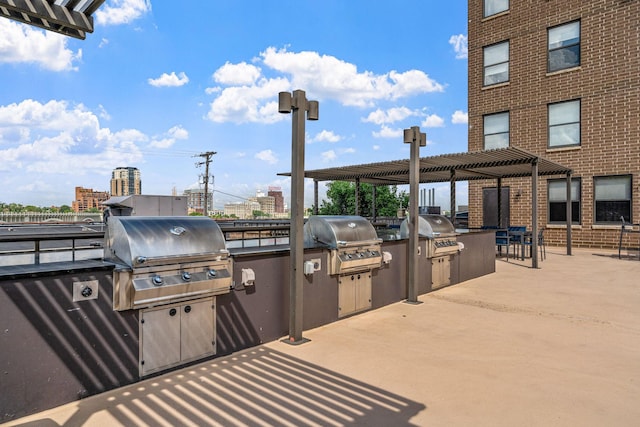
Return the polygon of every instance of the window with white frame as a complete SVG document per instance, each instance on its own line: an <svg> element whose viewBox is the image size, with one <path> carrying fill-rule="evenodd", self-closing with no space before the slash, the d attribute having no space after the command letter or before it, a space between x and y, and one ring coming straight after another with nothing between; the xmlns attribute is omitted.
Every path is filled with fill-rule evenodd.
<svg viewBox="0 0 640 427"><path fill-rule="evenodd" d="M576 67L580 65L580 21L575 21L570 23L554 27L548 29L548 71L552 72L564 69Z"/></svg>
<svg viewBox="0 0 640 427"><path fill-rule="evenodd" d="M483 118L484 148L485 150L492 149L505 148L509 147L510 139L509 132L510 134L509 112L503 112L499 113L486 115Z"/></svg>
<svg viewBox="0 0 640 427"><path fill-rule="evenodd" d="M491 46L484 47L483 52L484 76L482 85L487 86L509 81L509 41L505 41Z"/></svg>
<svg viewBox="0 0 640 427"><path fill-rule="evenodd" d="M627 222L631 222L631 211L632 201L631 199L632 179L630 175L624 175L620 176L610 176L594 177L594 189L595 223L611 223L620 224L622 217Z"/></svg>
<svg viewBox="0 0 640 427"><path fill-rule="evenodd" d="M571 146L576 146L580 145L581 141L580 122L581 118L581 100L572 100L548 105L548 147L551 148Z"/></svg>
<svg viewBox="0 0 640 427"><path fill-rule="evenodd" d="M488 17L499 13L505 11L509 9L509 0L484 0L483 17Z"/></svg>
<svg viewBox="0 0 640 427"><path fill-rule="evenodd" d="M561 179L557 180L548 180L548 223L566 223L567 184L566 179ZM571 178L571 220L572 224L580 224L581 212L581 182L580 178Z"/></svg>

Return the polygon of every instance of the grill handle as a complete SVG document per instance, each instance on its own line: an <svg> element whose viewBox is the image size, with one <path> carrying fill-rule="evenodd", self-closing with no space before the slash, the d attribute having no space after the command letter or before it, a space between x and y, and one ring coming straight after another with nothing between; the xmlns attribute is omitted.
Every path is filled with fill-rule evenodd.
<svg viewBox="0 0 640 427"><path fill-rule="evenodd" d="M209 261L213 259L226 259L228 256L228 251L224 250L216 254L214 253L188 254L170 255L159 257L151 257L139 256L134 259L134 266L150 266L172 264L170 263L188 262Z"/></svg>

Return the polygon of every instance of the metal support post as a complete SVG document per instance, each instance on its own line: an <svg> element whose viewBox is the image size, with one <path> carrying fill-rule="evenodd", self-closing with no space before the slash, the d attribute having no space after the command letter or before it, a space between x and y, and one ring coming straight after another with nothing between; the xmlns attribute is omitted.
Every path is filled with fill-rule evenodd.
<svg viewBox="0 0 640 427"><path fill-rule="evenodd" d="M572 255L572 227L571 229L572 221L572 209L571 172L568 172L566 179L566 190L567 194L566 201L566 236L567 242L566 249L567 255Z"/></svg>
<svg viewBox="0 0 640 427"><path fill-rule="evenodd" d="M279 113L292 113L292 150L291 201L290 244L289 308L289 338L283 341L294 346L309 341L302 337L303 325L303 292L304 276L303 272L304 242L303 232L304 220L304 161L305 139L305 112L309 120L318 120L318 101L307 101L304 90L295 90L293 94L286 92L279 93Z"/></svg>
<svg viewBox="0 0 640 427"><path fill-rule="evenodd" d="M536 158L532 163L532 237L531 235L532 243L531 247L532 253L532 268L539 268L538 261L538 244L539 246L538 237L538 193L537 189L538 185L538 161Z"/></svg>
<svg viewBox="0 0 640 427"><path fill-rule="evenodd" d="M415 126L404 130L404 143L410 143L409 181L410 187L408 221L409 236L408 257L408 276L407 303L414 304L421 303L417 300L418 295L419 239L418 227L419 221L418 197L420 174L420 163L419 152L420 146L426 146L426 134L420 132L419 126Z"/></svg>

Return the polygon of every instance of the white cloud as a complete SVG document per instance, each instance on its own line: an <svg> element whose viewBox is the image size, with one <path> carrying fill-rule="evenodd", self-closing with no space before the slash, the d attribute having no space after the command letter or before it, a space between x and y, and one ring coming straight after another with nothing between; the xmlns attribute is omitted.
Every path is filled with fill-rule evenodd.
<svg viewBox="0 0 640 427"><path fill-rule="evenodd" d="M457 35L452 35L449 40L449 42L453 47L456 54L456 59L464 59L468 58L468 36L461 34Z"/></svg>
<svg viewBox="0 0 640 427"><path fill-rule="evenodd" d="M399 128L393 129L387 126L383 125L380 130L379 132L372 132L373 137L378 138L402 138L403 136L403 129Z"/></svg>
<svg viewBox="0 0 640 427"><path fill-rule="evenodd" d="M78 69L73 65L83 57L81 48L76 53L66 47L67 40L65 36L52 32L35 29L27 25L11 21L7 19L0 19L0 63L33 63L44 69L52 71L74 71Z"/></svg>
<svg viewBox="0 0 640 427"><path fill-rule="evenodd" d="M404 120L408 117L418 115L417 111L413 111L408 108L404 107L397 107L395 108L391 108L386 111L379 109L370 113L366 118L362 119L363 122L368 122L380 125L389 123L393 123Z"/></svg>
<svg viewBox="0 0 640 427"><path fill-rule="evenodd" d="M213 78L216 82L225 85L252 85L257 81L261 74L261 69L253 65L242 62L238 64L233 64L226 62L227 63L214 72Z"/></svg>
<svg viewBox="0 0 640 427"><path fill-rule="evenodd" d="M149 84L156 87L177 87L182 86L188 83L189 79L185 73L181 71L177 76L175 72L171 72L171 74L164 73L159 77L155 79L148 78L148 82Z"/></svg>
<svg viewBox="0 0 640 427"><path fill-rule="evenodd" d="M182 140L186 139L190 136L189 135L188 131L181 126L175 126L170 129L169 128L168 134L172 136L173 138Z"/></svg>
<svg viewBox="0 0 640 427"><path fill-rule="evenodd" d="M151 11L151 4L150 0L111 0L110 2L106 3L97 10L94 15L96 20L96 23L100 25L117 25L130 23Z"/></svg>
<svg viewBox="0 0 640 427"><path fill-rule="evenodd" d="M266 162L270 164L275 164L279 161L275 155L272 150L268 149L269 150L264 150L255 154L255 158Z"/></svg>
<svg viewBox="0 0 640 427"><path fill-rule="evenodd" d="M187 130L180 126L174 126L166 132L166 134L161 137L150 142L149 147L154 148L165 149L169 148L175 144L177 140L184 140L189 138L189 134Z"/></svg>
<svg viewBox="0 0 640 427"><path fill-rule="evenodd" d="M466 113L460 110L456 110L453 114L451 120L453 124L467 124L468 122L468 113Z"/></svg>
<svg viewBox="0 0 640 427"><path fill-rule="evenodd" d="M267 79L262 78L251 86L234 86L222 89L218 97L211 103L207 118L212 121L222 123L226 122L243 123L249 122L266 123L273 123L285 119L286 115L278 113L276 97L279 92L288 90L290 86L289 81L283 78Z"/></svg>
<svg viewBox="0 0 640 427"><path fill-rule="evenodd" d="M105 120L111 120L111 116L110 115L104 107L103 105L99 105L98 107L99 111L98 113L99 117Z"/></svg>
<svg viewBox="0 0 640 427"><path fill-rule="evenodd" d="M341 150L341 153L344 154L352 154L356 153L356 150L353 148L348 148Z"/></svg>
<svg viewBox="0 0 640 427"><path fill-rule="evenodd" d="M334 160L338 157L337 156L334 150L329 150L325 152L323 152L321 153L322 161L325 162L329 162Z"/></svg>
<svg viewBox="0 0 640 427"><path fill-rule="evenodd" d="M97 115L81 105L71 105L64 101L50 101L44 104L31 100L24 101L0 107L0 170L9 170L24 177L36 172L43 181L54 183L64 175L83 175L108 174L116 166L125 162L130 164L142 161L142 155L137 144L148 142L148 137L138 130L128 129L113 133L107 128L101 128Z"/></svg>
<svg viewBox="0 0 640 427"><path fill-rule="evenodd" d="M440 117L434 114L426 117L424 121L422 122L421 126L433 128L434 127L443 127L444 125L444 120Z"/></svg>
<svg viewBox="0 0 640 427"><path fill-rule="evenodd" d="M372 149L375 151L379 150L381 148L380 145L376 145L378 144L374 145L373 144Z"/></svg>
<svg viewBox="0 0 640 427"><path fill-rule="evenodd" d="M309 139L309 142L327 142L334 143L338 142L343 139L341 136L337 135L332 131L323 130L317 134L313 137Z"/></svg>
<svg viewBox="0 0 640 427"><path fill-rule="evenodd" d="M260 54L265 65L276 71L290 75L293 87L304 87L307 92L313 96L325 99L336 99L344 105L361 107L374 105L375 101L382 100L394 100L406 96L432 92L442 92L445 88L420 70L411 70L401 73L393 70L385 74L377 75L369 71L359 72L354 64L349 63L329 55L321 55L317 52L305 51L297 53L270 47Z"/></svg>
<svg viewBox="0 0 640 427"><path fill-rule="evenodd" d="M277 92L289 91L293 88L304 87L310 99L335 100L346 106L371 107L378 101L392 101L405 97L414 96L426 93L444 91L444 86L432 79L421 70L410 70L403 72L392 70L384 74L377 74L367 71L358 71L355 65L331 56L309 51L295 52L269 47L254 61L261 63L262 67L244 62L234 64L227 62L213 73L213 79L219 86L205 89L207 94L216 96L210 106L207 118L212 121L222 123L226 122L245 123L249 122L272 123L285 119L277 110ZM403 108L389 110L386 122L400 120L402 115L415 113ZM267 72L271 74L276 73L282 76L267 77ZM371 116L370 121L382 120Z"/></svg>

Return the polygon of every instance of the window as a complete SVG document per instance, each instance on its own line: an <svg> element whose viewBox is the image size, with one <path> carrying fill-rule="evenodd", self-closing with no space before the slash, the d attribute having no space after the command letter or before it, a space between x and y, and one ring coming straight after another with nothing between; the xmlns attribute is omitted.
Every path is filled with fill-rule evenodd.
<svg viewBox="0 0 640 427"><path fill-rule="evenodd" d="M505 11L509 9L509 0L484 0L484 4L483 17L488 17L499 13Z"/></svg>
<svg viewBox="0 0 640 427"><path fill-rule="evenodd" d="M548 105L548 121L549 125L548 136L548 147L551 148L580 145L580 100L564 102Z"/></svg>
<svg viewBox="0 0 640 427"><path fill-rule="evenodd" d="M631 192L632 184L630 175L624 176L616 176L594 177L595 220L596 223L614 223L619 224L623 216L626 222L631 222Z"/></svg>
<svg viewBox="0 0 640 427"><path fill-rule="evenodd" d="M501 43L486 47L483 49L484 77L484 86L486 86L509 81L509 42L507 41Z"/></svg>
<svg viewBox="0 0 640 427"><path fill-rule="evenodd" d="M548 223L566 223L566 203L567 201L566 180L548 180ZM580 199L581 189L581 181L578 177L571 180L571 200L572 218L571 222L574 224L580 224L581 212L580 213L581 205Z"/></svg>
<svg viewBox="0 0 640 427"><path fill-rule="evenodd" d="M503 112L484 116L484 149L486 150L490 149L505 148L509 147L509 112Z"/></svg>
<svg viewBox="0 0 640 427"><path fill-rule="evenodd" d="M580 22L576 21L570 23L548 29L548 71L552 72L560 70L580 66Z"/></svg>

